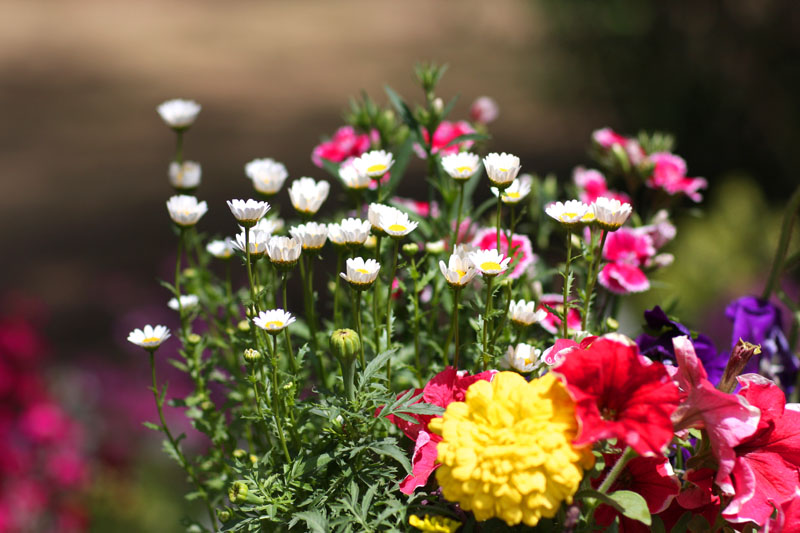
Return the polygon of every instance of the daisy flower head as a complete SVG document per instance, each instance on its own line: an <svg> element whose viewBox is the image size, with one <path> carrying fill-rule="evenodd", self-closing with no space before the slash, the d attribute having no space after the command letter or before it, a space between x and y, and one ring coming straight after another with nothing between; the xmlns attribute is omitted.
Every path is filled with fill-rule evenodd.
<svg viewBox="0 0 800 533"><path fill-rule="evenodd" d="M546 214L559 222L568 229L574 229L582 225L590 224L595 221L595 216L590 206L578 200L570 200L566 202L554 202L548 205L545 209Z"/></svg>
<svg viewBox="0 0 800 533"><path fill-rule="evenodd" d="M537 309L535 301L527 302L523 300L511 300L509 304L509 317L514 324L521 327L527 327L546 319L548 312L544 309Z"/></svg>
<svg viewBox="0 0 800 533"><path fill-rule="evenodd" d="M387 210L381 213L379 222L381 229L394 239L400 239L407 235L417 227L418 223L410 220L408 215L397 209Z"/></svg>
<svg viewBox="0 0 800 533"><path fill-rule="evenodd" d="M352 248L364 245L369 235L371 227L370 222L355 218L347 218L336 224L330 224L328 227L328 235L332 242L339 246L347 246Z"/></svg>
<svg viewBox="0 0 800 533"><path fill-rule="evenodd" d="M167 305L171 309L176 311L183 310L187 310L191 309L195 307L199 304L199 299L197 295L189 294L191 295L181 295L179 299L174 297L170 299Z"/></svg>
<svg viewBox="0 0 800 533"><path fill-rule="evenodd" d="M277 267L283 269L291 268L295 265L299 258L302 250L302 246L300 241L294 238L279 236L271 236L267 243L267 254L271 262Z"/></svg>
<svg viewBox="0 0 800 533"><path fill-rule="evenodd" d="M450 257L447 264L440 260L439 264L440 270L450 287L455 289L459 289L467 285L474 278L477 273L476 269L469 257L463 253L453 253Z"/></svg>
<svg viewBox="0 0 800 533"><path fill-rule="evenodd" d="M263 231L252 229L245 229L237 235L233 244L233 247L243 252L247 252L251 256L257 257L266 253L267 249L267 243L270 238L270 234ZM248 231L248 241L246 244L244 231Z"/></svg>
<svg viewBox="0 0 800 533"><path fill-rule="evenodd" d="M501 195L501 201L506 204L517 204L527 197L531 191L532 177L528 174L524 174L513 181L508 188L501 192L498 188L494 187L491 188L491 192L496 196Z"/></svg>
<svg viewBox="0 0 800 533"><path fill-rule="evenodd" d="M330 186L327 181L321 180L318 182L309 177L301 177L300 179L293 181L289 189L289 194L291 202L297 212L308 215L314 214L318 211L328 195Z"/></svg>
<svg viewBox="0 0 800 533"><path fill-rule="evenodd" d="M176 195L169 198L166 204L170 217L174 223L183 228L194 226L207 211L207 204L205 201L199 202L196 197L188 195Z"/></svg>
<svg viewBox="0 0 800 533"><path fill-rule="evenodd" d="M283 219L278 217L268 218L264 217L258 221L252 229L258 231L262 231L272 235L279 232L283 230L285 223Z"/></svg>
<svg viewBox="0 0 800 533"><path fill-rule="evenodd" d="M232 240L228 237L223 240L216 240L209 242L206 246L207 252L218 259L229 259L232 257L234 248Z"/></svg>
<svg viewBox="0 0 800 533"><path fill-rule="evenodd" d="M597 224L600 228L609 231L616 231L626 222L632 211L630 203L623 203L616 199L612 199L604 197L598 197L591 205L591 209Z"/></svg>
<svg viewBox="0 0 800 533"><path fill-rule="evenodd" d="M130 342L150 351L154 351L165 341L171 336L169 330L166 326L160 325L153 326L147 325L142 329L134 329L129 335L127 339Z"/></svg>
<svg viewBox="0 0 800 533"><path fill-rule="evenodd" d="M513 268L509 275L510 279L517 279L527 272L531 272L539 258L533 252L532 244L527 236L522 234L512 234L510 243L509 245L507 233L501 231L500 248L499 252L511 258L514 262ZM483 250L497 250L497 229L493 227L486 227L479 230L475 235L471 243L476 249Z"/></svg>
<svg viewBox="0 0 800 533"><path fill-rule="evenodd" d="M446 173L455 180L459 181L463 181L467 180L475 174L480 168L480 159L478 155L468 152L462 152L450 155L442 157L442 165Z"/></svg>
<svg viewBox="0 0 800 533"><path fill-rule="evenodd" d="M255 159L249 162L245 166L245 173L252 182L255 189L260 193L267 196L274 195L280 190L288 176L288 172L285 165L270 158L264 158L262 159Z"/></svg>
<svg viewBox="0 0 800 533"><path fill-rule="evenodd" d="M493 185L502 190L510 186L519 173L520 167L520 161L518 157L511 154L503 153L490 153L483 159L483 163L489 178Z"/></svg>
<svg viewBox="0 0 800 533"><path fill-rule="evenodd" d="M348 258L346 262L346 273L339 273L340 277L349 283L351 287L357 290L366 290L375 282L380 270L380 265L375 259L369 259L365 260L359 256L355 258Z"/></svg>
<svg viewBox="0 0 800 533"><path fill-rule="evenodd" d="M495 249L488 250L478 250L469 253L468 257L478 271L485 276L495 276L501 274L507 269L511 259L506 258Z"/></svg>
<svg viewBox="0 0 800 533"><path fill-rule="evenodd" d="M201 165L193 161L185 161L181 164L174 161L170 163L168 173L170 185L179 192L189 192L195 189L200 185L202 173Z"/></svg>
<svg viewBox="0 0 800 533"><path fill-rule="evenodd" d="M376 181L386 174L394 163L392 154L383 150L374 150L364 154L353 160L353 165L359 173L367 176Z"/></svg>
<svg viewBox="0 0 800 533"><path fill-rule="evenodd" d="M253 319L253 322L260 328L271 334L275 335L282 331L296 320L291 313L279 308L260 312L258 316Z"/></svg>
<svg viewBox="0 0 800 533"><path fill-rule="evenodd" d="M506 368L512 369L522 373L528 373L534 370L538 363L541 355L541 351L533 346L523 343L519 343L515 346L509 346L501 365Z"/></svg>
<svg viewBox="0 0 800 533"><path fill-rule="evenodd" d="M381 224L381 217L383 213L387 213L395 211L399 213L400 212L397 208L383 204L375 203L371 203L368 208L368 219L374 232L381 235L386 234Z"/></svg>
<svg viewBox="0 0 800 533"><path fill-rule="evenodd" d="M249 199L247 200L235 199L233 200L228 200L227 203L233 215L242 226L247 227L253 227L266 213L270 209L270 205L266 202Z"/></svg>
<svg viewBox="0 0 800 533"><path fill-rule="evenodd" d="M177 131L183 131L192 125L200 111L201 107L198 103L192 100L180 99L175 99L166 101L159 105L157 109L158 113L167 125Z"/></svg>
<svg viewBox="0 0 800 533"><path fill-rule="evenodd" d="M313 222L299 225L290 229L289 231L292 237L301 242L302 250L318 250L322 248L327 240L328 230L327 225Z"/></svg>
<svg viewBox="0 0 800 533"><path fill-rule="evenodd" d="M352 162L349 164L342 164L339 169L339 177L347 188L353 190L363 190L369 188L372 179L366 174L362 174Z"/></svg>

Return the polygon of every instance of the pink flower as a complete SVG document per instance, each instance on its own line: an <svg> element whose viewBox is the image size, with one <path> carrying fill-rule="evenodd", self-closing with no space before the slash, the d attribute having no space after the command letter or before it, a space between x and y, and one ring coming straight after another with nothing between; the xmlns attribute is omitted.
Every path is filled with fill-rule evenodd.
<svg viewBox="0 0 800 533"><path fill-rule="evenodd" d="M761 410L761 417L757 431L735 448L736 460L732 473L733 498L723 512L723 516L729 521L735 523L754 522L759 525L765 525L773 512L773 506L780 507L794 499L800 482L800 404L786 404L784 394L774 382L756 374L746 374L737 378L742 388L739 392L749 403Z"/></svg>
<svg viewBox="0 0 800 533"><path fill-rule="evenodd" d="M592 140L604 150L610 150L617 146L621 147L626 154L632 166L636 166L645 160L646 154L639 143L635 139L626 137L619 134L608 128L603 128L592 133Z"/></svg>
<svg viewBox="0 0 800 533"><path fill-rule="evenodd" d="M63 439L69 431L70 421L64 413L57 405L44 401L32 406L22 415L21 424L23 430L28 437L36 441L46 441Z"/></svg>
<svg viewBox="0 0 800 533"><path fill-rule="evenodd" d="M466 141L449 145L452 141L462 135L475 133L474 129L470 124L465 121L452 122L446 121L442 121L434 132L431 152L435 154L448 155L457 153L463 149L468 149L474 144L473 141ZM427 157L424 149L420 146L415 144L414 148L419 157L423 159ZM430 137L427 130L423 129L423 139L426 144L430 143Z"/></svg>
<svg viewBox="0 0 800 533"><path fill-rule="evenodd" d="M372 131L370 135L356 133L353 127L349 126L343 126L336 131L331 139L321 143L314 148L312 152L312 160L316 166L321 168L323 165L323 160L339 163L350 157L357 157L369 150L372 141L377 140L378 136L377 131Z"/></svg>
<svg viewBox="0 0 800 533"><path fill-rule="evenodd" d="M439 205L435 202L431 203L427 202L419 201L413 199L400 197L392 197L391 202L400 206L420 217L425 218L432 217L437 218L440 214Z"/></svg>
<svg viewBox="0 0 800 533"><path fill-rule="evenodd" d="M470 108L470 117L472 121L482 124L487 124L497 119L499 115L499 108L497 102L489 96L483 96L476 99L472 104Z"/></svg>
<svg viewBox="0 0 800 533"><path fill-rule="evenodd" d="M570 339L559 339L550 347L543 352L541 358L548 366L554 366L559 364L574 350L586 349L598 337L594 336L589 336L582 340L580 344Z"/></svg>
<svg viewBox="0 0 800 533"><path fill-rule="evenodd" d="M649 289L649 281L640 267L647 265L656 252L651 239L649 235L637 232L629 228L622 228L609 234L606 243L603 253L605 259L609 261L603 268L598 279L601 285L610 291L620 294L626 294L632 292L639 292Z"/></svg>
<svg viewBox="0 0 800 533"><path fill-rule="evenodd" d="M542 320L539 323L544 329L552 334L557 334L561 326L561 320L553 313L548 310L546 306L559 310L563 307L563 296L556 294L544 294L541 298L537 309L543 309L547 311L547 316ZM577 309L571 308L567 315L567 325L569 330L577 331L581 330L582 322L580 314Z"/></svg>
<svg viewBox="0 0 800 533"><path fill-rule="evenodd" d="M594 341L586 350L572 350L560 365L552 370L561 376L571 397L575 401L576 415L580 424L580 433L575 441L576 445L587 444L609 439L617 439L620 446L629 446L641 456L657 456L663 454L663 450L673 437L672 414L679 404L679 391L668 375L662 363L649 361L639 354L637 346L615 341L607 338L601 338Z"/></svg>
<svg viewBox="0 0 800 533"><path fill-rule="evenodd" d="M512 269L509 274L509 278L516 279L520 277L538 260L537 256L533 253L531 241L526 235L514 234L511 236L512 260ZM497 248L497 232L496 228L483 228L477 232L471 243L471 245L481 250L493 250ZM501 231L501 247L500 251L504 256L508 257L510 252L506 233Z"/></svg>
<svg viewBox="0 0 800 533"><path fill-rule="evenodd" d="M628 195L616 191L612 191L608 189L606 180L603 174L597 170L589 169L580 166L573 169L573 180L576 186L579 190L579 199L586 204L590 204L600 197L604 197L618 200L622 203L632 203Z"/></svg>
<svg viewBox="0 0 800 533"><path fill-rule="evenodd" d="M670 195L684 194L695 202L700 202L703 196L697 191L707 188L707 181L703 178L690 178L686 176L687 168L685 160L679 156L666 152L651 153L649 159L655 166L652 174L647 181L648 187L662 189Z"/></svg>
<svg viewBox="0 0 800 533"><path fill-rule="evenodd" d="M408 415L412 418L418 419L416 424L392 415L385 417L404 432L406 436L415 442L415 447L412 457L412 473L405 478L400 484L401 491L406 494L412 494L416 488L424 486L432 473L438 466L436 462L437 452L436 447L442 437L428 431L428 423L435 417L431 415ZM464 371L457 372L453 367L447 367L428 382L422 390L416 389L415 394L423 393L420 402L432 404L445 408L453 401L464 401L466 392L470 385L480 380L490 381L496 371L488 371L473 375L469 375Z"/></svg>
<svg viewBox="0 0 800 533"><path fill-rule="evenodd" d="M658 211L651 221L650 224L636 228L633 231L638 234L648 235L651 239L654 247L657 250L661 248L675 237L676 233L676 227L670 222L667 210L663 209Z"/></svg>
<svg viewBox="0 0 800 533"><path fill-rule="evenodd" d="M612 262L605 265L598 276L598 280L603 287L612 292L618 294L624 294L642 292L648 290L650 287L649 281L643 271L637 267L626 263L616 263Z"/></svg>

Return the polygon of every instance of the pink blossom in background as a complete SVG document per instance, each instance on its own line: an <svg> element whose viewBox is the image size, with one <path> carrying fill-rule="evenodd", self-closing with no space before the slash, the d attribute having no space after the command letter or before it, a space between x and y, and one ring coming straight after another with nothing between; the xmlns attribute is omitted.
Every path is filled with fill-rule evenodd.
<svg viewBox="0 0 800 533"><path fill-rule="evenodd" d="M663 190L670 195L684 194L695 202L699 202L703 199L699 191L707 188L707 181L703 178L693 178L687 177L687 168L685 160L679 156L666 152L650 153L649 160L655 165L652 174L646 182L649 187Z"/></svg>
<svg viewBox="0 0 800 533"><path fill-rule="evenodd" d="M434 132L431 152L435 154L439 154L443 156L457 153L463 149L467 150L474 144L473 141L466 141L447 146L450 142L462 135L475 133L475 129L466 121L451 122L449 121L442 121ZM418 156L423 159L427 157L425 150L416 143L414 149ZM423 137L426 144L430 143L430 137L427 131L423 129Z"/></svg>
<svg viewBox="0 0 800 533"><path fill-rule="evenodd" d="M648 225L638 227L633 230L635 233L647 235L651 238L654 247L657 251L670 241L676 237L676 229L669 219L668 211L663 209L657 212Z"/></svg>
<svg viewBox="0 0 800 533"><path fill-rule="evenodd" d="M608 290L617 294L624 294L642 292L648 290L650 286L649 280L642 270L633 265L625 263L617 263L613 262L605 265L598 276L599 283Z"/></svg>
<svg viewBox="0 0 800 533"><path fill-rule="evenodd" d="M563 296L556 294L544 294L541 298L537 309L542 309L547 311L547 316L542 320L539 323L545 330L553 334L557 334L561 326L561 320L554 314L548 310L546 306L559 310L563 304ZM567 314L567 323L568 329L575 331L581 330L582 322L580 313L577 309L571 308Z"/></svg>
<svg viewBox="0 0 800 533"><path fill-rule="evenodd" d="M390 201L413 214L423 218L434 217L439 217L441 213L440 212L438 203L435 202L431 203L422 201L418 201L410 198L394 197Z"/></svg>
<svg viewBox="0 0 800 533"><path fill-rule="evenodd" d="M598 277L600 284L610 291L619 294L624 294L648 290L650 286L649 280L641 268L649 264L650 260L655 256L656 251L651 238L646 234L639 233L632 229L623 227L616 231L609 234L603 252L603 256L608 262L601 271Z"/></svg>
<svg viewBox="0 0 800 533"><path fill-rule="evenodd" d="M473 122L483 124L487 124L497 119L499 115L499 107L496 101L490 97L486 96L481 96L473 102L470 108L470 117Z"/></svg>
<svg viewBox="0 0 800 533"><path fill-rule="evenodd" d="M513 250L511 266L512 269L509 278L516 279L522 276L527 270L533 266L538 259L536 255L533 253L531 241L526 235L514 234L511 237L511 247ZM483 250L493 250L497 248L497 232L496 228L482 228L475 236L471 243L475 248ZM506 233L501 231L501 246L500 253L507 257L509 256L509 247Z"/></svg>
<svg viewBox="0 0 800 533"><path fill-rule="evenodd" d="M605 176L600 171L593 169L588 169L580 166L573 169L573 181L579 190L579 199L586 204L591 204L600 197L604 197L618 200L622 203L632 203L628 195L621 192L609 190Z"/></svg>
<svg viewBox="0 0 800 533"><path fill-rule="evenodd" d="M474 238L478 230L478 225L469 217L464 217L459 225L457 243L460 244L470 243ZM455 229L456 222L454 219L450 224L451 231L445 239L444 239L447 244L448 249L452 251L453 247L450 242L452 238L452 233Z"/></svg>
<svg viewBox="0 0 800 533"><path fill-rule="evenodd" d="M339 163L350 157L357 157L369 150L373 141L377 140L378 136L378 132L374 130L369 134L358 134L352 126L343 126L336 131L330 140L322 142L313 149L312 154L312 161L316 166L321 168L323 165L323 160Z"/></svg>
<svg viewBox="0 0 800 533"><path fill-rule="evenodd" d="M625 152L632 166L637 166L645 160L646 156L645 152L637 140L619 134L610 128L603 128L592 132L592 140L605 150L609 150L616 146L620 146Z"/></svg>

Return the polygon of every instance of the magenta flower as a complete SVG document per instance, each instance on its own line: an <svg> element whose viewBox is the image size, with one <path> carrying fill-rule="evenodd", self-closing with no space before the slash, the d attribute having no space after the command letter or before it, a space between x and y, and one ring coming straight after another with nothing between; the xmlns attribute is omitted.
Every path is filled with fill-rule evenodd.
<svg viewBox="0 0 800 533"><path fill-rule="evenodd" d="M470 117L473 122L479 123L484 125L496 120L499 115L499 107L497 103L493 98L486 96L481 96L473 102L470 108Z"/></svg>
<svg viewBox="0 0 800 533"><path fill-rule="evenodd" d="M372 141L377 139L377 131L374 131L370 134L358 134L352 126L343 126L336 131L330 140L322 142L313 149L312 154L312 161L316 166L321 168L323 165L323 160L339 163L350 157L358 157L370 149Z"/></svg>
<svg viewBox="0 0 800 533"><path fill-rule="evenodd" d="M629 196L624 193L610 190L608 189L606 179L600 171L579 166L573 170L573 180L579 191L579 199L586 204L590 204L600 197L604 197L618 200L622 203L632 203Z"/></svg>
<svg viewBox="0 0 800 533"><path fill-rule="evenodd" d="M627 228L622 228L609 234L606 243L603 253L604 257L608 262L601 271L598 279L601 285L610 291L619 294L626 294L632 292L641 292L649 289L650 283L642 268L647 265L655 255L656 251L651 238L646 234Z"/></svg>
<svg viewBox="0 0 800 533"><path fill-rule="evenodd" d="M434 133L431 148L431 153L435 154L448 155L460 152L462 150L467 150L474 144L473 141L466 141L450 144L454 139L467 134L475 133L475 129L466 121L451 122L449 121L442 121L439 125ZM418 156L423 159L427 157L425 150L416 143L414 148ZM424 142L430 144L430 137L426 129L422 130Z"/></svg>
<svg viewBox="0 0 800 533"><path fill-rule="evenodd" d="M701 202L702 196L698 191L707 188L707 181L703 178L690 178L686 176L687 168L685 160L679 156L666 152L657 152L649 155L649 159L655 166L652 174L646 183L649 187L663 190L670 195L683 194L687 196L695 202Z"/></svg>
<svg viewBox="0 0 800 533"><path fill-rule="evenodd" d="M531 267L535 264L538 259L536 255L533 253L531 241L526 235L514 234L511 237L511 245L513 252L510 256L512 259L512 268L509 274L509 278L516 279L520 277ZM477 233L470 244L479 250L495 250L497 246L497 228L482 228ZM501 246L500 253L509 258L509 248L507 234L501 231Z"/></svg>
<svg viewBox="0 0 800 533"><path fill-rule="evenodd" d="M631 165L636 166L643 162L646 156L645 152L637 140L620 135L608 127L593 131L592 136L593 141L603 150L612 150L616 146L620 147L625 153Z"/></svg>
<svg viewBox="0 0 800 533"><path fill-rule="evenodd" d="M440 211L438 203L434 202L431 203L422 201L418 201L410 198L405 198L396 196L391 198L391 202L409 211L415 215L423 218L436 217L440 217Z"/></svg>
<svg viewBox="0 0 800 533"><path fill-rule="evenodd" d="M561 327L561 319L551 312L547 307L560 311L563 306L563 296L556 294L546 294L541 297L537 310L540 309L547 311L547 316L542 320L539 323L545 330L552 334L558 334ZM581 315L577 309L571 308L567 315L567 323L568 329L575 331L580 331L582 324Z"/></svg>

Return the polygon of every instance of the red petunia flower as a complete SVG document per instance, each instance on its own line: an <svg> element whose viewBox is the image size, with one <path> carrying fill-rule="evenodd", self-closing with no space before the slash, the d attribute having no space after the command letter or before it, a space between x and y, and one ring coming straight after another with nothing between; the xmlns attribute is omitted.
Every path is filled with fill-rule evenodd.
<svg viewBox="0 0 800 533"><path fill-rule="evenodd" d="M428 423L435 417L431 415L408 415L418 420L416 424L391 415L386 418L404 432L406 436L415 442L415 447L412 457L412 472L400 484L401 491L406 494L412 494L416 488L424 486L433 472L438 467L436 463L437 453L436 448L442 437L433 433L428 430ZM428 382L423 389L416 389L415 394L423 393L420 402L432 404L445 408L453 401L464 401L466 392L470 385L481 380L490 381L495 371L488 371L473 375L469 375L464 371L458 372L452 367L447 367Z"/></svg>
<svg viewBox="0 0 800 533"><path fill-rule="evenodd" d="M599 338L585 350L574 350L568 353L563 363L553 370L563 377L568 390L576 405L576 412L581 428L575 444L579 445L614 438L622 445L627 445L643 456L660 455L673 436L671 416L679 404L679 390L670 378L663 364L650 361L640 355L635 344L630 345L606 338Z"/></svg>

